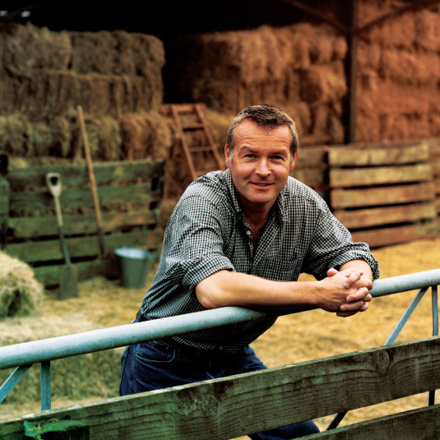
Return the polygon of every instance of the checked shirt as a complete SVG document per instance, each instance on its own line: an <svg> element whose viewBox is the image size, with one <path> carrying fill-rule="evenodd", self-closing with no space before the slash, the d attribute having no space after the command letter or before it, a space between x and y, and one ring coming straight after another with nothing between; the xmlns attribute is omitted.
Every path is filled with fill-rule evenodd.
<svg viewBox="0 0 440 440"><path fill-rule="evenodd" d="M332 267L337 269L345 263L355 259L364 259L372 267L374 278L379 276L378 266L366 243L353 243L349 232L332 214L323 199L310 188L290 176L273 207L268 222L255 249L253 243L253 233L246 220L235 193L230 170L213 172L197 179L188 187L176 206L165 230L161 260L153 282L142 302L141 311L148 320L205 310L195 296L195 288L200 281L222 269L255 275L267 279L281 281L296 281L302 272L311 274L318 279L324 278L328 269ZM269 317L262 320L200 331L173 338L176 342L196 348L215 351L220 350L231 353L239 351L272 326L277 317Z"/></svg>

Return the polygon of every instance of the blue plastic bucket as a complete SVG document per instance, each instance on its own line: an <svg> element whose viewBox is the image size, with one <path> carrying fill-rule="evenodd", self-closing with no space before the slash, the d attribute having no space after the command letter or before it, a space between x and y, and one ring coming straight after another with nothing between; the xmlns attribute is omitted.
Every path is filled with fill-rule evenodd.
<svg viewBox="0 0 440 440"><path fill-rule="evenodd" d="M130 288L140 288L144 287L149 273L151 269L155 254L147 250L132 248L120 248L115 250L115 254L117 258L123 287Z"/></svg>

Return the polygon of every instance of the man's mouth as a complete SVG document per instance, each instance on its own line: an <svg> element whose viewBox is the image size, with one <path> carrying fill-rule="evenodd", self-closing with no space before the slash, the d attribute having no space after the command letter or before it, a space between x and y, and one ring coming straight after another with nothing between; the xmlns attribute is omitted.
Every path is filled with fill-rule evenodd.
<svg viewBox="0 0 440 440"><path fill-rule="evenodd" d="M272 185L271 183L257 182L252 182L252 184L258 186L263 187L267 187Z"/></svg>

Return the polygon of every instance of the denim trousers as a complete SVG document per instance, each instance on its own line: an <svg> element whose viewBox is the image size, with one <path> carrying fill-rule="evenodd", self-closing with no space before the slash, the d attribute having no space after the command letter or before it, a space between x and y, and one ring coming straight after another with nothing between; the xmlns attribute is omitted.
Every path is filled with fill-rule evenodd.
<svg viewBox="0 0 440 440"><path fill-rule="evenodd" d="M267 368L258 358L252 348L248 346L238 354L219 353L215 354L208 354L196 349L183 347L172 342L157 340L127 346L122 357L122 374L119 392L121 396L159 389L242 373L260 370ZM248 434L251 439L270 440L292 439L319 432L319 430L313 421L306 421L254 434Z"/></svg>

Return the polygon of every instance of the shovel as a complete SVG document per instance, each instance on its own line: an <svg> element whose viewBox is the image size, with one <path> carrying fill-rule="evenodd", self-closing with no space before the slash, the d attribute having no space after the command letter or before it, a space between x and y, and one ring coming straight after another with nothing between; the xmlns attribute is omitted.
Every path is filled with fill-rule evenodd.
<svg viewBox="0 0 440 440"><path fill-rule="evenodd" d="M78 295L78 291L77 282L78 284L77 268L71 264L69 253L67 248L61 211L59 199L61 192L61 175L58 173L46 173L46 183L54 199L59 233L62 251L65 259L66 264L60 268L60 290L59 299L65 299L79 296Z"/></svg>

